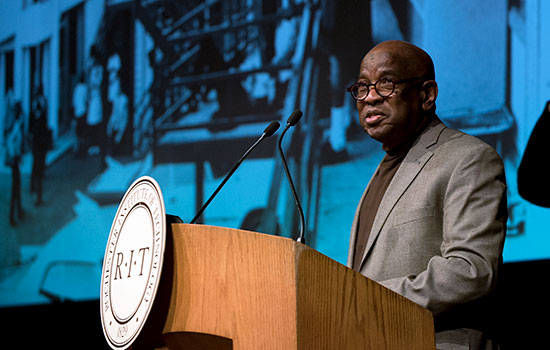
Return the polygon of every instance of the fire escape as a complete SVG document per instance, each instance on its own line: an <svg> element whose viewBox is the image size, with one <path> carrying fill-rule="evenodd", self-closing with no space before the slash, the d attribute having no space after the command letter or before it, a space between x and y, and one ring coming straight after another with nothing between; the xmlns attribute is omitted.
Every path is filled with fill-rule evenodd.
<svg viewBox="0 0 550 350"><path fill-rule="evenodd" d="M306 216L311 213L310 231L314 230L316 199L315 191L318 168L316 164L316 142L321 142L314 137L318 122L313 120L316 111L307 108L315 105L315 80L318 73L313 57L314 35L319 18L315 1L289 1L285 8L268 8L267 1L255 0L159 1L143 0L134 2L136 19L140 20L156 45L149 58L154 71L154 80L149 102L153 112L153 157L156 164L166 162L193 162L196 170L196 208L203 204L204 162L210 162L217 177L228 171L238 155L257 139L269 122L276 119L284 126L289 115L296 109L301 108L305 116L294 133L285 138L286 148L293 148L290 157ZM276 137L265 139L263 145L254 151L251 157L274 158L276 161L266 206L254 212L241 227L270 233L291 232L297 219L291 202L287 207L289 212L278 215L283 219L275 220L281 186L288 186L283 180L282 164L275 153ZM280 56L275 48L277 24L294 23L295 33L284 40L293 42L292 50ZM266 92L265 96L253 96L258 92ZM287 75L287 79L280 79L280 75Z"/></svg>

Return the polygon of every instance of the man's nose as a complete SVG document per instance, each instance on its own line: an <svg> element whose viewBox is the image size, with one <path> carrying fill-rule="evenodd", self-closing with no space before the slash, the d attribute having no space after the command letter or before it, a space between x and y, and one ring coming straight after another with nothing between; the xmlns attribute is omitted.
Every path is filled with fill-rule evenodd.
<svg viewBox="0 0 550 350"><path fill-rule="evenodd" d="M374 104L383 101L383 97L379 95L374 86L370 86L369 85L367 94L366 96L361 102L369 104Z"/></svg>

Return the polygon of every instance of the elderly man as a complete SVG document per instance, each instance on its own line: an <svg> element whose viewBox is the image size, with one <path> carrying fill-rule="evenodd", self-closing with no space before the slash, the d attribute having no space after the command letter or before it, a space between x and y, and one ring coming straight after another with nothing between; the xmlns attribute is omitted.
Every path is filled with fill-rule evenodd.
<svg viewBox="0 0 550 350"><path fill-rule="evenodd" d="M356 101L361 126L368 135L381 143L386 154L371 179L358 205L351 232L348 265L354 269L433 312L435 321L437 349L482 349L495 347L496 343L488 329L494 314L491 310L505 236L507 215L505 175L501 159L494 149L476 138L446 127L435 113L435 103L438 92L433 63L429 55L418 47L402 41L386 41L376 46L367 53L360 65L359 80L347 89Z"/></svg>

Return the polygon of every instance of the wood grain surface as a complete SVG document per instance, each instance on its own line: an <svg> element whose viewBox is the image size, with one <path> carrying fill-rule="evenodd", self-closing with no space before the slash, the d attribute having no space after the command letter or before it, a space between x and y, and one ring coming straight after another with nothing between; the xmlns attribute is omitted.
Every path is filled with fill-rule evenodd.
<svg viewBox="0 0 550 350"><path fill-rule="evenodd" d="M309 247L286 238L247 231L202 225L172 224L174 262L171 300L163 334L170 349L405 349L435 349L433 320L430 312Z"/></svg>

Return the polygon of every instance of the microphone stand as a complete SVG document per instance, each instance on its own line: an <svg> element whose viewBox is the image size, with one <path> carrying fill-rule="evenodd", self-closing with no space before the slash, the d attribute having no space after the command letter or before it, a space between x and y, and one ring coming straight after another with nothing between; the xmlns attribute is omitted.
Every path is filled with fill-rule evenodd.
<svg viewBox="0 0 550 350"><path fill-rule="evenodd" d="M197 213L190 223L193 224L199 219L203 212L217 194L229 179L244 160L248 155L263 139L272 135L279 127L279 123L275 121L270 124L266 128L263 133L257 141L250 147L233 167L216 189L210 197L203 205Z"/></svg>
<svg viewBox="0 0 550 350"><path fill-rule="evenodd" d="M291 176L282 148L282 141L283 137L290 127L294 125L297 121L293 123L288 122L280 137L279 136L278 146L281 157L284 167L286 175L289 181L294 198L294 200L299 212L300 222L300 233L297 242L305 244L304 232L305 228L305 223L304 214Z"/></svg>

